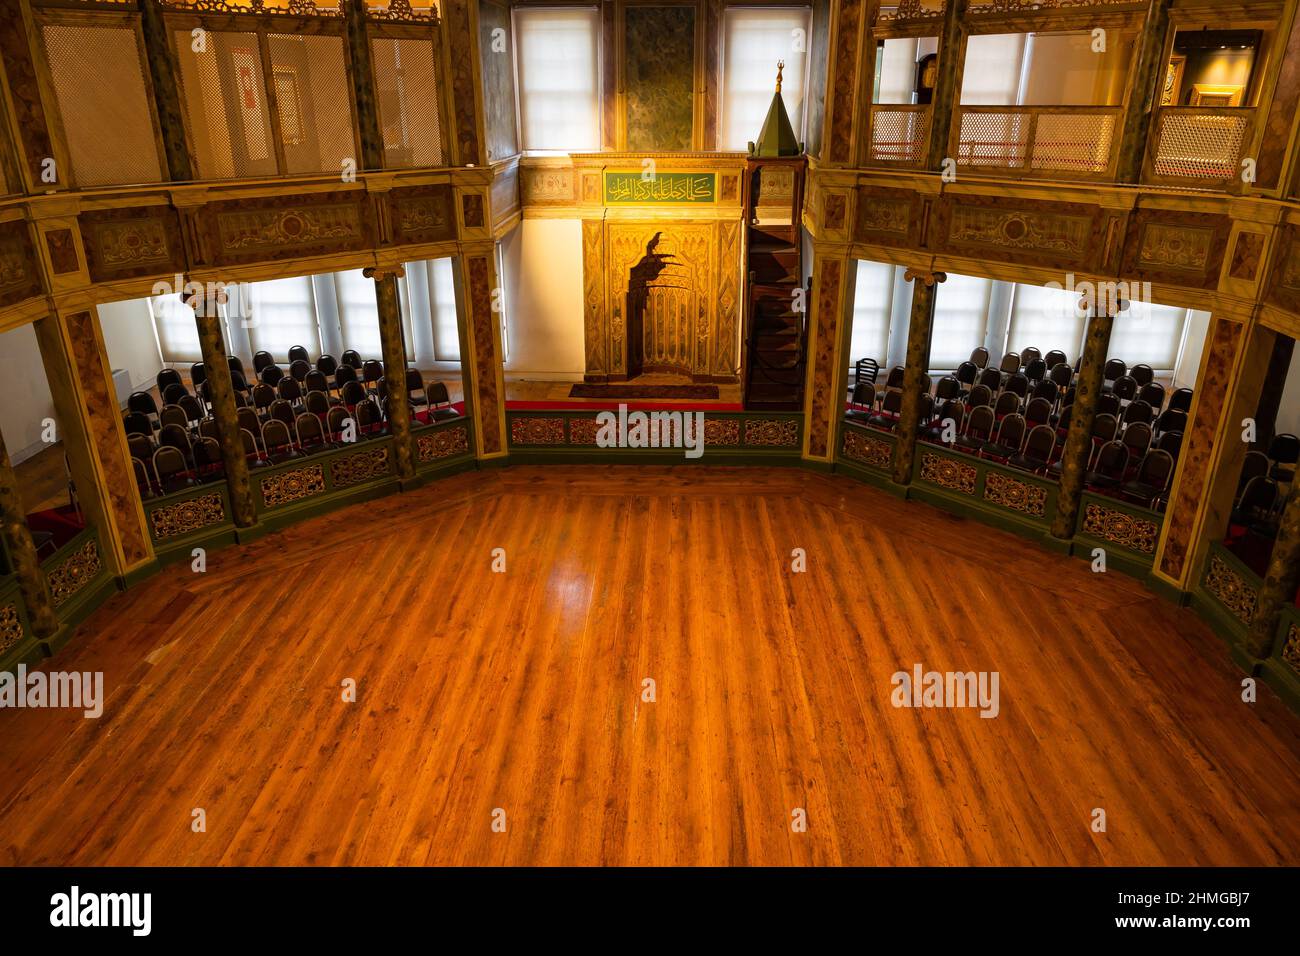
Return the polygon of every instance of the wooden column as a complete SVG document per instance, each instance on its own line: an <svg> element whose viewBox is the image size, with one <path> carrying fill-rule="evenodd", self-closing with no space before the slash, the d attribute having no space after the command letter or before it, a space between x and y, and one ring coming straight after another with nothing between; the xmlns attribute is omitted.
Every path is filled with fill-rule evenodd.
<svg viewBox="0 0 1300 956"><path fill-rule="evenodd" d="M198 296L188 301L194 310L212 415L216 423L231 507L232 519L237 528L249 528L258 523L248 465L241 437L226 344L224 340L217 305L225 300L224 292L210 297Z"/></svg>
<svg viewBox="0 0 1300 956"><path fill-rule="evenodd" d="M393 441L396 474L401 481L415 478L414 455L410 410L406 387L406 357L396 279L404 275L403 266L396 266L364 269L364 274L375 281L381 344L388 398L387 413Z"/></svg>
<svg viewBox="0 0 1300 956"><path fill-rule="evenodd" d="M802 453L804 459L828 464L833 462L838 431L844 415L844 402L847 384L847 356L851 327L852 294L855 282L856 261L849 257L847 247L831 243L815 242L813 246L812 287L806 301L810 311L807 323L806 375L804 393L805 426Z"/></svg>
<svg viewBox="0 0 1300 956"><path fill-rule="evenodd" d="M1127 183L1140 182L1154 111L1159 105L1166 71L1165 49L1170 23L1169 9L1171 0L1150 0L1142 31L1138 35L1139 46L1128 103L1125 111L1117 165L1117 181Z"/></svg>
<svg viewBox="0 0 1300 956"><path fill-rule="evenodd" d="M170 179L174 181L190 181L194 179L192 159L188 149L174 54L169 42L168 31L158 0L139 0L142 30L152 87Z"/></svg>
<svg viewBox="0 0 1300 956"><path fill-rule="evenodd" d="M969 0L947 0L938 49L938 68L932 102L928 162L928 168L939 170L948 154L950 133L954 110L960 96L960 70L963 57L962 50L965 35L964 20Z"/></svg>
<svg viewBox="0 0 1300 956"><path fill-rule="evenodd" d="M344 21L350 68L350 77L355 111L360 135L361 155L358 163L362 169L374 170L383 169L384 149L375 91L366 23L367 0L340 0Z"/></svg>
<svg viewBox="0 0 1300 956"><path fill-rule="evenodd" d="M1128 302L1122 302L1113 310L1108 304L1093 301L1090 316L1071 414L1071 420L1061 461L1062 469L1056 514L1051 527L1051 536L1063 540L1072 538L1075 531L1092 443L1091 434L1104 379L1104 372L1114 321L1113 311L1118 313L1128 308Z"/></svg>
<svg viewBox="0 0 1300 956"><path fill-rule="evenodd" d="M100 534L100 554L113 574L121 578L148 568L155 558L143 505L134 479L129 450L95 306L86 306L52 314L34 324L59 428L84 512Z"/></svg>
<svg viewBox="0 0 1300 956"><path fill-rule="evenodd" d="M1192 410L1185 431L1161 537L1156 549L1153 576L1179 590L1190 590L1203 565L1205 552L1211 540L1220 540L1227 527L1235 490L1246 448L1243 438L1243 420L1257 412L1263 377L1273 348L1273 333L1254 322L1235 317L1226 308L1214 314L1206 336Z"/></svg>
<svg viewBox="0 0 1300 956"><path fill-rule="evenodd" d="M1256 607L1246 642L1247 650L1256 658L1269 657L1276 638L1283 610L1293 603L1300 580L1300 493L1293 490L1282 515L1270 562L1263 584L1258 593Z"/></svg>
<svg viewBox="0 0 1300 956"><path fill-rule="evenodd" d="M59 625L47 584L26 519L26 510L2 435L0 435L0 535L6 546L34 637L44 640L58 632Z"/></svg>
<svg viewBox="0 0 1300 956"><path fill-rule="evenodd" d="M500 315L494 305L500 298L493 293L496 286L494 250L492 244L471 244L457 260L459 310L464 319L462 362L465 385L467 414L472 417L477 441L476 455L481 460L508 455L505 420L505 391L501 343Z"/></svg>
<svg viewBox="0 0 1300 956"><path fill-rule="evenodd" d="M27 193L45 193L54 188L67 188L70 184L70 165L63 142L52 135L53 120L44 110L37 65L29 38L36 36L29 0L11 0L0 4L0 67L4 71L12 112L4 109L2 121L10 123L10 133L23 186ZM55 160L55 180L49 183L45 178L48 160Z"/></svg>
<svg viewBox="0 0 1300 956"><path fill-rule="evenodd" d="M899 485L910 484L919 432L922 397L926 390L933 327L938 287L947 277L944 272L930 273L907 269L905 279L914 283L908 335L903 394L900 417L896 430L892 466L892 480Z"/></svg>

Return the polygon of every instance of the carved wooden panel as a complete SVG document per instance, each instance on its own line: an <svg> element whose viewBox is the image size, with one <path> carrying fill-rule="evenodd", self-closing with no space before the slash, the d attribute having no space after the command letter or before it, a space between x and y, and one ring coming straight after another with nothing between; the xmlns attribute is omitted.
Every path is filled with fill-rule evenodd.
<svg viewBox="0 0 1300 956"><path fill-rule="evenodd" d="M1047 490L1041 486L1006 475L990 471L986 474L983 496L985 500L993 504L1034 517L1042 517L1046 516Z"/></svg>
<svg viewBox="0 0 1300 956"><path fill-rule="evenodd" d="M534 166L520 166L520 189L524 205L541 204L570 204L575 202L575 171L572 167Z"/></svg>
<svg viewBox="0 0 1300 956"><path fill-rule="evenodd" d="M456 226L453 208L453 191L450 183L393 189L387 196L390 227L394 243L411 244L455 240Z"/></svg>
<svg viewBox="0 0 1300 956"><path fill-rule="evenodd" d="M1232 219L1219 215L1161 210L1139 209L1130 220L1126 237L1121 273L1128 280L1159 282L1201 288L1217 288Z"/></svg>
<svg viewBox="0 0 1300 956"><path fill-rule="evenodd" d="M95 282L153 275L173 275L187 270L187 262L180 219L176 211L167 207L147 207L140 209L104 210L84 212L78 217L90 276Z"/></svg>
<svg viewBox="0 0 1300 956"><path fill-rule="evenodd" d="M11 603L0 605L0 655L6 654L13 648L26 636L16 603Z"/></svg>
<svg viewBox="0 0 1300 956"><path fill-rule="evenodd" d="M207 527L224 523L226 519L224 502L221 494L213 492L173 504L154 508L149 511L149 516L155 538L160 540L189 534Z"/></svg>
<svg viewBox="0 0 1300 956"><path fill-rule="evenodd" d="M892 443L876 438L865 432L854 428L845 428L842 449L844 457L855 462L861 463L878 470L888 471L891 465L893 449Z"/></svg>
<svg viewBox="0 0 1300 956"><path fill-rule="evenodd" d="M996 255L999 261L1046 266L1081 272L1092 271L1101 254L1101 238L1105 217L1100 206L1072 203L1029 203L1012 201L1005 198L972 196L944 196L935 204L934 245L936 249L974 256Z"/></svg>
<svg viewBox="0 0 1300 956"><path fill-rule="evenodd" d="M921 230L925 199L920 193L910 190L863 186L858 191L856 238L861 242L894 247L919 247L922 239Z"/></svg>
<svg viewBox="0 0 1300 956"><path fill-rule="evenodd" d="M1201 585L1244 624L1248 625L1252 622L1257 606L1258 594L1256 589L1216 554L1212 553Z"/></svg>
<svg viewBox="0 0 1300 956"><path fill-rule="evenodd" d="M331 193L212 202L204 207L198 221L207 259L215 264L235 264L366 250L376 245L370 208L362 194L354 192Z"/></svg>
<svg viewBox="0 0 1300 956"><path fill-rule="evenodd" d="M922 453L921 458L920 480L969 496L974 496L978 472L974 466L958 460L929 453Z"/></svg>
<svg viewBox="0 0 1300 956"><path fill-rule="evenodd" d="M279 472L261 479L261 489L263 500L269 508L279 507L324 493L326 489L323 467L319 464Z"/></svg>
<svg viewBox="0 0 1300 956"><path fill-rule="evenodd" d="M418 458L421 463L447 458L468 452L468 432L464 426L442 429L431 434L420 434L416 436Z"/></svg>
<svg viewBox="0 0 1300 956"><path fill-rule="evenodd" d="M102 566L97 540L92 538L57 565L47 572L47 580L53 605L58 609L101 574Z"/></svg>
<svg viewBox="0 0 1300 956"><path fill-rule="evenodd" d="M1084 509L1082 529L1084 533L1099 539L1109 541L1127 549L1147 555L1154 554L1160 527L1156 522L1116 509L1089 502Z"/></svg>
<svg viewBox="0 0 1300 956"><path fill-rule="evenodd" d="M664 220L649 222L616 221L605 224L606 257L603 281L608 292L608 305L593 321L592 335L605 340L607 374L628 374L629 359L639 359L645 369L675 370L698 377L709 377L721 362L734 363L739 291L739 228L737 223L697 223ZM725 262L721 261L724 234L728 236ZM589 304L594 309L596 290L591 286ZM733 279L728 290L720 270ZM730 226L736 233L727 233L723 226ZM718 350L711 353L712 344L718 343Z"/></svg>

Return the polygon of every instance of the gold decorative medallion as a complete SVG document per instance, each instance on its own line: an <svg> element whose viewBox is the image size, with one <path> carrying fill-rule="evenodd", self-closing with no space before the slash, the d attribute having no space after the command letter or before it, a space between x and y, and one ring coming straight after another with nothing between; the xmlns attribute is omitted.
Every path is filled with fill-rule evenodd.
<svg viewBox="0 0 1300 956"><path fill-rule="evenodd" d="M880 470L887 470L891 467L893 447L890 443L876 438L856 429L846 427L843 440L843 453L846 458Z"/></svg>
<svg viewBox="0 0 1300 956"><path fill-rule="evenodd" d="M564 419L560 417L518 417L511 420L511 443L522 445L561 445L565 443Z"/></svg>
<svg viewBox="0 0 1300 956"><path fill-rule="evenodd" d="M744 444L750 446L785 447L797 447L800 441L799 422L792 420L764 420L746 420L744 424Z"/></svg>
<svg viewBox="0 0 1300 956"><path fill-rule="evenodd" d="M1281 652L1282 659L1296 672L1300 675L1300 626L1293 623L1290 627Z"/></svg>
<svg viewBox="0 0 1300 956"><path fill-rule="evenodd" d="M420 462L427 462L449 457L468 452L468 439L467 430L464 426L444 429L428 435L417 435L417 453Z"/></svg>
<svg viewBox="0 0 1300 956"><path fill-rule="evenodd" d="M974 496L977 474L977 469L973 466L953 459L926 453L921 458L922 464L920 476L923 481L967 495Z"/></svg>
<svg viewBox="0 0 1300 956"><path fill-rule="evenodd" d="M47 580L53 604L57 608L64 604L89 583L97 577L102 568L97 542L92 538L47 574Z"/></svg>
<svg viewBox="0 0 1300 956"><path fill-rule="evenodd" d="M0 656L4 655L19 643L24 636L24 632L16 604L11 604L0 606Z"/></svg>
<svg viewBox="0 0 1300 956"><path fill-rule="evenodd" d="M1215 597L1219 602L1245 624L1249 625L1253 619L1257 603L1257 590L1252 587L1235 571L1217 555L1212 555L1203 582L1204 589Z"/></svg>
<svg viewBox="0 0 1300 956"><path fill-rule="evenodd" d="M986 475L984 491L984 499L994 504L1035 517L1045 516L1046 512L1047 490L1037 485L1021 481L1012 477L990 471Z"/></svg>
<svg viewBox="0 0 1300 956"><path fill-rule="evenodd" d="M344 487L391 476L389 447L379 447L354 454L337 458L330 461L330 471L332 483L336 487Z"/></svg>
<svg viewBox="0 0 1300 956"><path fill-rule="evenodd" d="M322 465L313 465L308 467L291 470L262 478L261 483L262 497L267 507L278 507L322 493L326 490Z"/></svg>
<svg viewBox="0 0 1300 956"><path fill-rule="evenodd" d="M154 536L158 540L185 535L223 522L226 518L222 496L214 492L173 504L152 509L149 514Z"/></svg>
<svg viewBox="0 0 1300 956"><path fill-rule="evenodd" d="M1155 522L1090 502L1084 509L1083 532L1094 537L1110 541L1128 549L1145 554L1154 554L1160 528Z"/></svg>

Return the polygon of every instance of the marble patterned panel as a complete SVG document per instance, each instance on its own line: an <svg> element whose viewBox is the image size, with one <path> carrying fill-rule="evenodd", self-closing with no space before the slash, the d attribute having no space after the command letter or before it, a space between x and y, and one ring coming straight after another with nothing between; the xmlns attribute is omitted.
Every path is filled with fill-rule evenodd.
<svg viewBox="0 0 1300 956"><path fill-rule="evenodd" d="M685 151L692 147L695 40L695 6L629 6L625 8L624 58L627 141L628 151Z"/></svg>
<svg viewBox="0 0 1300 956"><path fill-rule="evenodd" d="M1196 519L1207 485L1221 419L1227 408L1228 389L1242 336L1242 325L1222 318L1213 320L1204 374L1197 384L1197 400L1194 419L1189 423L1182 447L1178 482L1167 510L1165 542L1159 558L1160 571L1172 579L1180 580L1185 568Z"/></svg>
<svg viewBox="0 0 1300 956"><path fill-rule="evenodd" d="M116 396L109 392L109 376L101 357L99 334L93 314L80 311L66 317L74 367L84 396L83 417L104 478L105 504L112 512L127 569L148 559L151 553L148 532L142 523L134 477L128 461Z"/></svg>

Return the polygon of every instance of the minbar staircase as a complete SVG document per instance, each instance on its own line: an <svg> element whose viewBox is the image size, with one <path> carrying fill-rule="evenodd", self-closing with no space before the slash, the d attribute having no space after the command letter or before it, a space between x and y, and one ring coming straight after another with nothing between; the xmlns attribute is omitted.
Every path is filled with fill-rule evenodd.
<svg viewBox="0 0 1300 956"><path fill-rule="evenodd" d="M745 406L757 410L800 410L803 404L806 341L805 312L796 310L797 299L806 300L806 296L797 296L801 283L801 258L797 225L751 225L748 230L748 293L749 327Z"/></svg>

